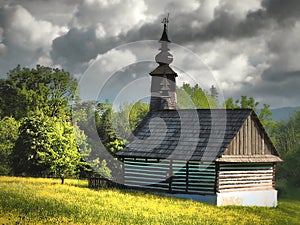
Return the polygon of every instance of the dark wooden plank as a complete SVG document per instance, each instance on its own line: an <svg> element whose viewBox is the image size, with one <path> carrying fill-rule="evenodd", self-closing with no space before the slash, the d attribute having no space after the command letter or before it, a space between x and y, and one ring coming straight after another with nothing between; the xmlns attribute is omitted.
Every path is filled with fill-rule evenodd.
<svg viewBox="0 0 300 225"><path fill-rule="evenodd" d="M244 125L240 130L240 145L239 154L241 154L241 156L244 152Z"/></svg>
<svg viewBox="0 0 300 225"><path fill-rule="evenodd" d="M247 119L247 155L251 155L252 150L251 147L251 120L250 115Z"/></svg>
<svg viewBox="0 0 300 225"><path fill-rule="evenodd" d="M264 137L264 133L262 133L262 137L261 142L262 140L261 146L262 144L261 148L262 150L261 154L265 154L265 148Z"/></svg>
<svg viewBox="0 0 300 225"><path fill-rule="evenodd" d="M243 137L244 147L243 154L246 155L247 155L247 125L246 127L247 123L246 121L245 124L243 126Z"/></svg>
<svg viewBox="0 0 300 225"><path fill-rule="evenodd" d="M250 122L251 120L251 155L255 155L255 133L254 122L251 118Z"/></svg>
<svg viewBox="0 0 300 225"><path fill-rule="evenodd" d="M275 190L275 177L276 169L276 165L274 162L273 167L273 172L272 177L273 175L272 180L272 186Z"/></svg>

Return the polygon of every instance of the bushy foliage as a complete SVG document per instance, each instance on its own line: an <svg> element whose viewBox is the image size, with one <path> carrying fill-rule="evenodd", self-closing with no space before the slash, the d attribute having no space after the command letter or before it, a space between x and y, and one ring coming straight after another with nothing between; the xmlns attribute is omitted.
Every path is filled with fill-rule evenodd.
<svg viewBox="0 0 300 225"><path fill-rule="evenodd" d="M273 127L272 132L272 137L274 142L284 161L283 163L278 165L278 174L280 179L285 179L291 184L298 186L300 186L300 111L296 111L294 115L290 117L289 121L282 121L278 123Z"/></svg>
<svg viewBox="0 0 300 225"><path fill-rule="evenodd" d="M51 116L64 117L70 114L70 102L74 97L77 84L76 80L70 76L71 75L63 70L37 65L36 68L31 69L27 68L22 68L19 66L9 72L6 79L0 79L0 92L1 112L2 116L12 116L17 119L30 116L36 111L43 112L44 115Z"/></svg>
<svg viewBox="0 0 300 225"><path fill-rule="evenodd" d="M5 174L12 172L19 175L44 176L59 176L63 179L67 176L72 176L79 171L81 175L88 176L91 171L91 165L99 166L104 165L103 160L94 158L95 164L87 165L87 161L91 154L93 146L89 145L85 132L90 130L82 130L77 124L76 120L72 121L75 117L71 118L71 104L78 99L75 94L77 86L77 82L69 73L64 70L37 65L36 68L22 68L18 66L14 69L10 71L5 79L0 79L0 118L2 117L0 124L0 128L1 148L0 153L1 159L0 173ZM90 119L84 111L78 111L82 113L81 119L87 121ZM87 129L89 123L85 123Z"/></svg>
<svg viewBox="0 0 300 225"><path fill-rule="evenodd" d="M136 103L124 103L120 106L118 111L112 113L112 126L118 138L127 140L131 134L133 130L137 127L144 118L149 111L149 104L139 101Z"/></svg>
<svg viewBox="0 0 300 225"><path fill-rule="evenodd" d="M197 84L193 86L190 86L190 84L184 83L183 86L177 89L177 100L179 108L184 109L211 109L218 108L218 103L217 99L209 94L204 90L201 89Z"/></svg>
<svg viewBox="0 0 300 225"><path fill-rule="evenodd" d="M240 108L245 109L253 109L258 116L263 125L268 129L268 130L272 128L275 124L272 117L272 112L270 109L270 105L266 104L263 104L263 108L259 109L259 105L260 103L256 101L253 97L243 96L242 95L240 99L233 100L233 98L230 98L226 100L223 106L224 108L231 109L236 109Z"/></svg>
<svg viewBox="0 0 300 225"><path fill-rule="evenodd" d="M15 174L23 174L37 176L52 174L61 178L63 183L65 177L71 176L76 174L82 156L79 151L74 133L74 128L70 122L64 121L56 117L52 118L40 115L24 119L21 123L20 128L20 133L13 150L13 167Z"/></svg>
<svg viewBox="0 0 300 225"><path fill-rule="evenodd" d="M6 175L11 174L11 164L12 150L14 147L15 143L18 138L18 134L19 122L17 121L12 117L5 117L1 119L0 120L0 175Z"/></svg>

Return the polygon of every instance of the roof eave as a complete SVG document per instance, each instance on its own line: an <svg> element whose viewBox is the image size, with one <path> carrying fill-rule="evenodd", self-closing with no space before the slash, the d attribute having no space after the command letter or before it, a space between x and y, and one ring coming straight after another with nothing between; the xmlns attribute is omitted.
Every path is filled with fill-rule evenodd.
<svg viewBox="0 0 300 225"><path fill-rule="evenodd" d="M244 163L269 163L282 162L284 161L277 156L273 155L246 155L248 156L240 155L232 155L228 156L224 155L223 156L217 159L216 158L216 162L230 162L239 163L237 162Z"/></svg>

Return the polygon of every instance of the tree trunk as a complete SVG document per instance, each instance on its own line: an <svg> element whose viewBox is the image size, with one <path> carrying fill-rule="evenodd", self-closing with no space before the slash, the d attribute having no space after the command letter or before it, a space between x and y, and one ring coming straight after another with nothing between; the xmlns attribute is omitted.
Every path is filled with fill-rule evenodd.
<svg viewBox="0 0 300 225"><path fill-rule="evenodd" d="M64 184L64 177L61 177L61 184Z"/></svg>

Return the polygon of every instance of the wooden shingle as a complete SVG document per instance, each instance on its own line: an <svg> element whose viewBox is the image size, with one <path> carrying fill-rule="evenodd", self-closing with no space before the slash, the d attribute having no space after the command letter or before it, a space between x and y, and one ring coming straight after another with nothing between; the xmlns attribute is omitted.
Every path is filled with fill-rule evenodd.
<svg viewBox="0 0 300 225"><path fill-rule="evenodd" d="M149 113L133 133L130 143L120 152L117 155L123 158L128 157L166 159L194 160L205 161L214 161L222 156L243 126L253 113L255 115L254 111L250 109L199 109L197 110L163 110ZM268 143L271 143L264 129L260 130L266 137ZM278 156L273 145L269 145L273 153ZM257 119L258 127L261 128L263 127ZM249 161L256 160L253 157ZM265 157L261 157L262 159L257 161L264 160ZM274 158L268 160L276 160Z"/></svg>

